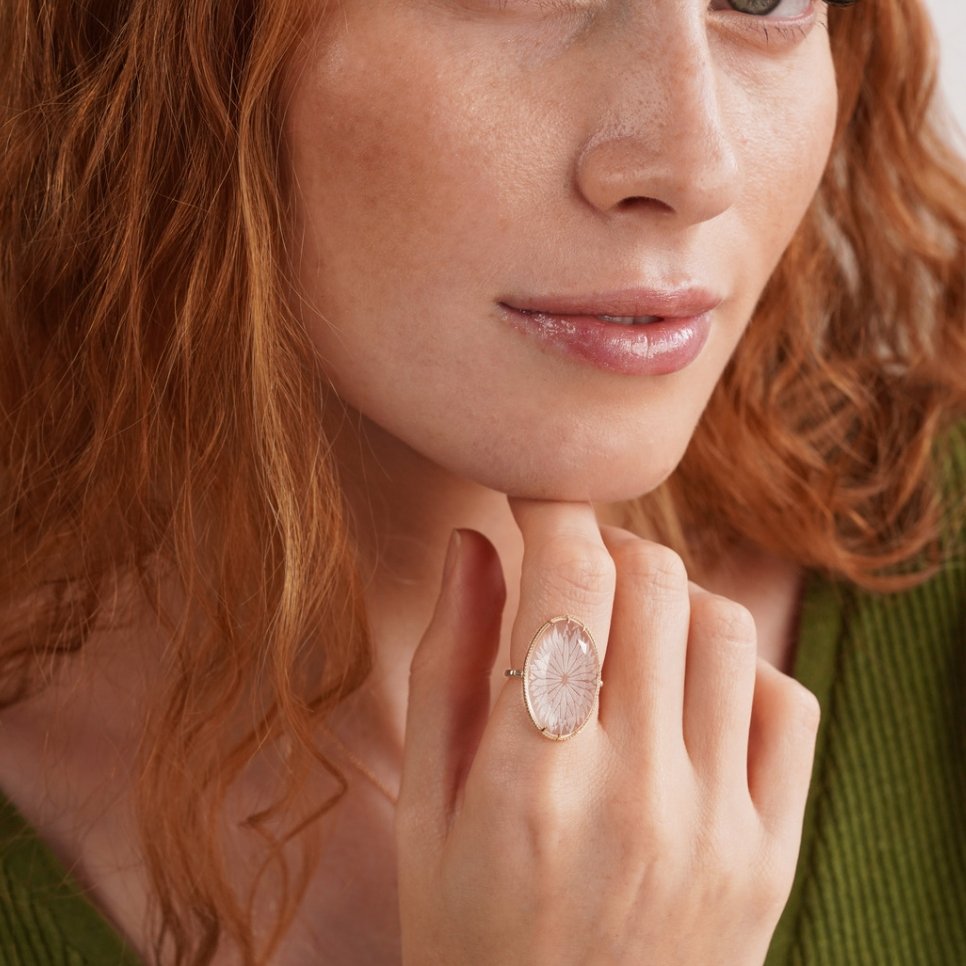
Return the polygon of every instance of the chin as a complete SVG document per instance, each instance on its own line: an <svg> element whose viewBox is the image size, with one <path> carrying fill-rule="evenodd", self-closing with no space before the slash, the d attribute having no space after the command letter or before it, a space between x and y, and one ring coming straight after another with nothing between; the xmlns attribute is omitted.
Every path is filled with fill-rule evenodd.
<svg viewBox="0 0 966 966"><path fill-rule="evenodd" d="M545 480L537 481L526 487L519 487L501 491L510 496L571 502L616 503L634 500L657 488L667 476L640 481L636 484L613 480L569 481L563 483L553 480Z"/></svg>
<svg viewBox="0 0 966 966"><path fill-rule="evenodd" d="M610 459L596 456L583 460L558 456L551 464L544 460L539 466L530 461L518 466L506 465L468 468L466 475L488 488L516 497L578 502L613 503L634 500L655 489L668 478L680 461L684 453L662 454L657 460L653 453L643 453L639 459L629 459L626 451Z"/></svg>

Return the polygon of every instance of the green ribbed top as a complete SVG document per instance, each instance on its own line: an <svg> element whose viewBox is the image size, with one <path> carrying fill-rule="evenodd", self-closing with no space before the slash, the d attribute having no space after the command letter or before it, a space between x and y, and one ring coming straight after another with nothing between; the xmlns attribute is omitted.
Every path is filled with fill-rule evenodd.
<svg viewBox="0 0 966 966"><path fill-rule="evenodd" d="M0 966L138 966L139 960L87 900L82 889L7 800L0 796Z"/></svg>
<svg viewBox="0 0 966 966"><path fill-rule="evenodd" d="M964 966L966 962L966 554L961 541L958 553L938 576L910 591L886 596L870 594L812 571L806 578L792 675L819 697L822 715L794 887L774 935L765 966ZM0 966L136 966L138 959L84 897L83 891L10 804L0 797ZM951 433L943 458L951 506L961 506L966 489L966 425L963 421ZM950 517L950 535L966 536L963 519Z"/></svg>
<svg viewBox="0 0 966 966"><path fill-rule="evenodd" d="M772 940L765 966L966 966L966 520L962 517L966 487L966 420L952 428L940 458L949 511L946 531L951 559L938 576L903 594L875 595L812 574L802 610L799 643L792 675L819 697L822 713L794 888Z"/></svg>

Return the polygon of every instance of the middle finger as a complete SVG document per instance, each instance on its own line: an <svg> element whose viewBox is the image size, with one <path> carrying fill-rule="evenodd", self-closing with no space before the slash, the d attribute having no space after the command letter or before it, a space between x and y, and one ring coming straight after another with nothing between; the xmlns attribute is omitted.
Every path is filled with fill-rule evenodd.
<svg viewBox="0 0 966 966"><path fill-rule="evenodd" d="M656 750L673 755L686 755L682 725L687 644L690 615L688 574L679 555L663 545L649 541L620 528L605 525L600 528L603 539L616 565L617 577L609 647L602 677L608 683L601 693L599 717L603 728L629 750L639 747L650 758Z"/></svg>

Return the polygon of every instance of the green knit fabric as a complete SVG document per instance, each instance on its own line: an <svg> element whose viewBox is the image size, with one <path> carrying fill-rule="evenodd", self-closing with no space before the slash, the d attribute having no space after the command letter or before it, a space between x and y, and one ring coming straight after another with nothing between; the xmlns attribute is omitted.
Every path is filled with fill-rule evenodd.
<svg viewBox="0 0 966 966"><path fill-rule="evenodd" d="M139 960L86 899L83 891L10 803L0 796L0 966L137 966Z"/></svg>
<svg viewBox="0 0 966 966"><path fill-rule="evenodd" d="M908 592L879 596L812 575L803 608L793 676L816 694L823 709L794 888L774 935L765 966L966 966L966 521L962 518L966 485L966 421L954 426L940 455L947 500L949 562L938 576Z"/></svg>
<svg viewBox="0 0 966 966"><path fill-rule="evenodd" d="M793 675L818 696L822 714L795 883L771 944L765 966L964 966L966 962L966 548L966 528L960 510L951 511L949 533L960 549L939 575L907 593L877 596L811 571L803 597ZM84 897L80 888L9 804L0 799L0 966L136 966L138 960ZM949 507L961 507L966 490L966 421L953 429L943 455Z"/></svg>

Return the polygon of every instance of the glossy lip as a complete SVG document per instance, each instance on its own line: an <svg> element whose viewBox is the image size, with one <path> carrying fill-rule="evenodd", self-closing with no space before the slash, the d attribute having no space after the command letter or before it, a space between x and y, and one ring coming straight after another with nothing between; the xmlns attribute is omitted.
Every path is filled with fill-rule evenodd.
<svg viewBox="0 0 966 966"><path fill-rule="evenodd" d="M554 316L656 316L662 318L686 318L698 316L711 311L719 305L723 299L706 289L694 287L674 290L638 288L582 295L552 295L529 297L509 297L501 300L501 304L513 309Z"/></svg>
<svg viewBox="0 0 966 966"><path fill-rule="evenodd" d="M681 370L697 357L708 338L713 310L724 300L704 289L655 290L640 288L581 296L541 296L533 298L511 297L499 303L505 319L514 328L555 352L590 363L603 370L631 375L661 375ZM641 324L624 325L599 319L598 315L625 316L655 316L657 320Z"/></svg>

